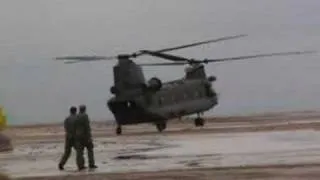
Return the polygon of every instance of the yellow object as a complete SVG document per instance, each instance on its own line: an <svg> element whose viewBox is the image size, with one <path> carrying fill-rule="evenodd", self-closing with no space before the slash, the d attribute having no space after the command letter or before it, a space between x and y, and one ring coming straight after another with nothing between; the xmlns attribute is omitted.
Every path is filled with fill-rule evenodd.
<svg viewBox="0 0 320 180"><path fill-rule="evenodd" d="M0 180L10 180L11 178L7 175L1 172L0 173Z"/></svg>
<svg viewBox="0 0 320 180"><path fill-rule="evenodd" d="M7 118L4 112L3 107L0 106L0 130L4 130L2 129L6 128L7 124Z"/></svg>

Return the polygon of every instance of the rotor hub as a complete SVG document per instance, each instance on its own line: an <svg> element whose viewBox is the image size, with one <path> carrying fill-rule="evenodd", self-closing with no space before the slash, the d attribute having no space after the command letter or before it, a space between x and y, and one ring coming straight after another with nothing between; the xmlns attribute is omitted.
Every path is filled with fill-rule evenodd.
<svg viewBox="0 0 320 180"><path fill-rule="evenodd" d="M128 54L121 54L116 57L121 60L122 59L128 59L133 56L130 55Z"/></svg>

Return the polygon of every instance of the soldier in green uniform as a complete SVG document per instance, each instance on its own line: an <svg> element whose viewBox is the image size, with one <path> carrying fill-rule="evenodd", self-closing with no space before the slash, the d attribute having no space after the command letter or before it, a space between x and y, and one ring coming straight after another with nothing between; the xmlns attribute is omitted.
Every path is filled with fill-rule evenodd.
<svg viewBox="0 0 320 180"><path fill-rule="evenodd" d="M71 154L72 147L76 146L75 145L75 123L77 119L77 108L73 106L69 108L70 114L64 121L65 137L65 144L64 153L59 163L58 168L61 170L65 169L64 168L64 166Z"/></svg>
<svg viewBox="0 0 320 180"><path fill-rule="evenodd" d="M80 107L79 105L79 112L76 124L76 138L77 146L76 144L77 154L77 162L79 170L81 170L85 168L84 163L85 163L83 155L84 148L88 149L87 150L88 155L89 167L90 169L94 169L98 167L95 165L94 154L93 150L94 146L93 144L91 130L89 117L86 112L86 107L85 105L81 105Z"/></svg>

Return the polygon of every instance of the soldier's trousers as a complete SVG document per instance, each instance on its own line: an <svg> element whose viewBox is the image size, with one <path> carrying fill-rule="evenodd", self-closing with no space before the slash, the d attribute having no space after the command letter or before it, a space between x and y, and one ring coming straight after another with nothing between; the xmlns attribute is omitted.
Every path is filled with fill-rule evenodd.
<svg viewBox="0 0 320 180"><path fill-rule="evenodd" d="M71 154L72 148L73 146L74 148L75 143L73 139L69 138L66 138L65 143L64 153L59 163L60 166L64 166L69 158Z"/></svg>
<svg viewBox="0 0 320 180"><path fill-rule="evenodd" d="M88 155L89 167L91 167L95 165L94 155L93 146L93 142L86 139L81 139L76 141L76 148L77 156L76 154L77 164L78 168L80 168L84 167L85 162L84 157L84 152L83 154L85 147L87 150Z"/></svg>

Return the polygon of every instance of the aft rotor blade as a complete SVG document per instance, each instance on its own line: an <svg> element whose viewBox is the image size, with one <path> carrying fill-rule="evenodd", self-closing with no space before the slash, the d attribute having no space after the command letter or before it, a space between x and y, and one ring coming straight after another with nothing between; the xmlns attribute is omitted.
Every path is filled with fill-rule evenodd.
<svg viewBox="0 0 320 180"><path fill-rule="evenodd" d="M157 50L154 51L158 52L165 52L181 49L190 47L197 46L204 44L212 43L226 40L234 39L247 36L249 35L243 34L240 35L232 36L228 36L216 39L206 41L198 42L190 44L183 45L170 48L163 49Z"/></svg>
<svg viewBox="0 0 320 180"><path fill-rule="evenodd" d="M298 55L314 53L317 51L298 51L296 52L282 52L278 53L262 54L246 56L233 57L227 58L211 59L207 59L202 61L203 63L214 62L229 61L236 60L240 60L256 58L262 57L279 56L297 55Z"/></svg>
<svg viewBox="0 0 320 180"><path fill-rule="evenodd" d="M162 58L173 61L185 61L185 62L189 61L189 59L179 56L168 54L158 52L145 50L144 51L140 51L145 54L149 54L149 55L157 57Z"/></svg>
<svg viewBox="0 0 320 180"><path fill-rule="evenodd" d="M115 57L98 56L64 56L62 57L57 57L54 59L59 60L69 60L84 61L89 61L104 60L111 60L117 58Z"/></svg>
<svg viewBox="0 0 320 180"><path fill-rule="evenodd" d="M183 63L185 62L176 62L172 63L156 63L142 64L138 64L141 66L164 66L179 65L184 65L189 64L187 62Z"/></svg>

